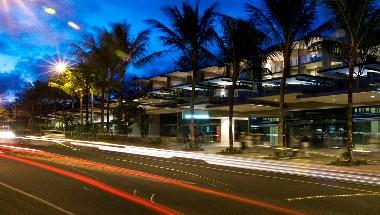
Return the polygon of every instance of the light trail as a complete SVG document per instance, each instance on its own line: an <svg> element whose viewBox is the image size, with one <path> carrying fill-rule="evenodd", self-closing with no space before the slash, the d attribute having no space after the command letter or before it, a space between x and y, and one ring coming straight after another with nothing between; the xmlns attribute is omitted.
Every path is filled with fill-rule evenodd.
<svg viewBox="0 0 380 215"><path fill-rule="evenodd" d="M2 15L0 12L1 17L5 18L5 23L8 27L12 26L12 21L11 19L14 12L22 11L27 17L35 23L35 25L40 25L40 22L32 11L31 6L30 8L27 4L31 3L30 2L29 0L26 4L24 0L1 0L1 6L0 10L4 13Z"/></svg>
<svg viewBox="0 0 380 215"><path fill-rule="evenodd" d="M380 196L380 193L356 193L354 194L346 194L328 195L324 195L308 196L302 197L290 198L286 199L289 201L306 200L322 199L327 198L344 198L361 197L378 196Z"/></svg>
<svg viewBox="0 0 380 215"><path fill-rule="evenodd" d="M331 167L330 169L320 165L287 164L282 162L258 160L256 159L247 159L227 156L190 152L186 152L160 149L143 147L129 146L117 144L112 144L100 142L71 140L69 139L61 139L38 137L28 136L27 138L45 141L63 141L70 142L71 145L85 147L95 148L100 150L148 156L167 158L180 157L182 158L202 160L210 164L238 168L263 171L294 175L337 180L374 185L380 186L380 174L361 172L348 171Z"/></svg>
<svg viewBox="0 0 380 215"><path fill-rule="evenodd" d="M25 151L29 152L42 153L42 151L41 150L31 149L32 148L19 147L8 145L0 145L0 148L7 149L15 151Z"/></svg>
<svg viewBox="0 0 380 215"><path fill-rule="evenodd" d="M120 148L120 145L113 147L111 146L95 145L87 143L83 143L71 142L72 145L82 146L86 147L86 145L100 150L118 152L150 156L168 158L178 157L192 159L197 159L202 160L210 164L246 169L280 173L286 174L290 174L320 178L334 179L339 180L380 185L380 176L375 174L362 173L332 169L327 169L324 167L319 166L287 164L271 161L266 161L249 159L233 158L228 156L204 154L200 153L186 152L139 147L129 146L124 146L124 148Z"/></svg>
<svg viewBox="0 0 380 215"><path fill-rule="evenodd" d="M277 212L284 214L291 215L301 215L305 213L296 211L283 207L282 207L252 198L247 198L231 194L220 192L213 190L197 186L184 182L173 179L160 176L140 171L119 167L109 165L101 163L86 160L64 156L56 154L48 153L44 154L56 158L61 161L65 160L72 164L82 164L87 166L91 168L91 169L98 168L109 171L114 172L130 175L141 177L150 180L169 184L199 192L239 202ZM30 161L25 159L21 159L25 161ZM38 163L33 161L31 162ZM20 158L14 157L18 159Z"/></svg>
<svg viewBox="0 0 380 215"><path fill-rule="evenodd" d="M149 201L124 192L116 188L111 186L87 177L65 170L61 169L45 164L21 158L3 154L0 154L0 158L1 157L12 160L29 165L36 167L68 177L85 183L93 186L97 188L120 197L132 202L150 209L160 214L170 215L173 214L180 214L172 209L165 207L161 205L153 204Z"/></svg>

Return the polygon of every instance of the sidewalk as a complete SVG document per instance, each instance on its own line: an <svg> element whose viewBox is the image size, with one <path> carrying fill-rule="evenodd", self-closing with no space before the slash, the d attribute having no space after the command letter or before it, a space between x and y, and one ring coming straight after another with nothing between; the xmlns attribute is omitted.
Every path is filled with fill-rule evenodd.
<svg viewBox="0 0 380 215"><path fill-rule="evenodd" d="M229 156L231 156L249 159L276 160L287 163L297 164L316 165L320 165L336 169L337 168L342 168L342 169L355 171L356 170L361 172L374 173L380 174L380 152L371 152L358 150L353 152L354 159L366 160L368 163L368 165L353 166L341 166L331 165L330 163L338 159L345 150L344 148L332 149L308 149L309 156L303 156L303 151L301 150L301 155L293 158L277 159L273 158L273 148L262 146L256 146L247 150L246 150L241 154L234 154ZM204 151L201 153L216 154L229 147L225 145L224 146L215 144L211 144L203 146ZM239 143L235 143L236 146L239 146Z"/></svg>

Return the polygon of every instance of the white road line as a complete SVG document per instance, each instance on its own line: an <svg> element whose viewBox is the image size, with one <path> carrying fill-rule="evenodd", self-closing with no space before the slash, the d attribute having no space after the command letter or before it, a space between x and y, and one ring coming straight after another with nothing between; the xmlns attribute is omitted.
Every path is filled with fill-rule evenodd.
<svg viewBox="0 0 380 215"><path fill-rule="evenodd" d="M345 194L329 195L325 195L309 196L293 198L289 198L287 199L288 201L305 200L319 199L328 198L343 198L360 197L376 196L380 196L380 193L356 193L354 194Z"/></svg>
<svg viewBox="0 0 380 215"><path fill-rule="evenodd" d="M151 202L154 203L155 203L154 200L154 198L156 194L152 194L152 196L150 198Z"/></svg>
<svg viewBox="0 0 380 215"><path fill-rule="evenodd" d="M51 207L65 214L70 215L75 215L75 213L68 211L56 205L38 197L26 192L19 189L11 186L2 182L0 182L0 185L11 190L21 194L35 200Z"/></svg>

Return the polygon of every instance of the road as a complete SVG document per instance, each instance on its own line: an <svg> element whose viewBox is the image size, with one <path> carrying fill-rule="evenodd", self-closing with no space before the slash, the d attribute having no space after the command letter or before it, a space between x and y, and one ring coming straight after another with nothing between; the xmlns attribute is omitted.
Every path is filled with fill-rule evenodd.
<svg viewBox="0 0 380 215"><path fill-rule="evenodd" d="M32 145L28 142L0 147L0 214L161 214L300 214L343 215L350 214L380 214L380 187L376 186L321 178L306 177L288 174L212 165L200 160L184 158L169 158L105 151L94 148L73 146L65 143L49 143L34 141Z"/></svg>

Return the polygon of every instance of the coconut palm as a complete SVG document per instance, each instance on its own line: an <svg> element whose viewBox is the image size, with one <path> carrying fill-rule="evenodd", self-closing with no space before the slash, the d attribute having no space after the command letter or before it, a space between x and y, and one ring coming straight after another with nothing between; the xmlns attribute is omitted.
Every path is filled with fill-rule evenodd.
<svg viewBox="0 0 380 215"><path fill-rule="evenodd" d="M331 14L337 28L345 31L345 36L347 51L345 55L347 57L348 65L348 73L347 96L348 100L347 109L347 150L346 157L348 161L352 161L353 137L352 139L353 127L353 99L352 95L353 91L354 73L354 69L359 60L363 60L363 53L368 53L372 47L379 45L380 15L380 7L377 5L376 0L323 0L324 4Z"/></svg>
<svg viewBox="0 0 380 215"><path fill-rule="evenodd" d="M234 99L234 94L239 76L245 67L255 65L256 69L259 70L263 62L260 48L265 38L264 34L255 29L251 23L242 19L238 19L225 15L221 15L221 24L223 33L219 41L219 45L221 49L222 57L222 61L230 63L232 68L232 85L230 86L228 95L229 101L229 140L230 150L232 153L234 140L233 131L233 127Z"/></svg>
<svg viewBox="0 0 380 215"><path fill-rule="evenodd" d="M183 2L180 8L176 6L169 6L164 8L163 11L170 20L170 25L168 26L157 20L152 19L146 21L151 25L162 32L160 39L163 41L164 45L170 47L170 48L179 52L181 56L178 58L181 60L186 59L190 61L192 72L192 84L190 107L190 113L192 117L194 113L195 86L198 79L198 72L201 61L207 58L212 58L213 54L208 50L208 46L216 37L216 33L213 26L216 16L216 10L217 4L213 4L201 13L198 3L198 1L194 7L185 2ZM191 147L198 148L198 145L195 141L195 135L194 120L191 116L190 123Z"/></svg>
<svg viewBox="0 0 380 215"><path fill-rule="evenodd" d="M96 38L91 36L87 39L86 46L90 49L90 54L88 57L92 65L93 69L92 69L96 76L94 81L93 90L97 92L100 96L101 104L100 103L101 117L101 129L104 129L105 101L106 93L113 87L111 83L112 83L113 75L115 72L115 65L118 65L119 61L118 57L112 52L107 44L111 37L110 33L105 30L99 30Z"/></svg>
<svg viewBox="0 0 380 215"><path fill-rule="evenodd" d="M315 19L317 1L313 0L263 0L263 10L250 4L246 4L246 9L250 16L251 20L256 26L259 29L270 37L276 47L275 50L279 50L284 60L284 68L282 72L280 87L279 112L278 133L278 146L286 146L286 141L285 122L286 112L285 95L286 79L290 74L290 68L291 54L298 42L303 42L308 38L322 30L322 26L318 28L314 28L313 24Z"/></svg>
<svg viewBox="0 0 380 215"><path fill-rule="evenodd" d="M77 81L80 81L83 88L81 88L84 96L86 99L86 109L85 124L89 124L89 108L90 92L94 92L94 85L96 78L96 73L98 72L97 65L98 65L97 58L93 57L95 56L92 48L89 44L92 39L91 35L85 39L83 43L79 45L75 44L72 44L73 51L72 54L74 58L70 72L76 77Z"/></svg>
<svg viewBox="0 0 380 215"><path fill-rule="evenodd" d="M162 52L155 52L151 54L147 54L149 39L150 32L146 30L139 32L135 37L132 33L131 29L131 25L126 23L117 23L112 25L112 30L109 34L105 34L103 38L104 42L113 55L118 57L119 61L118 64L113 66L117 71L117 73L119 80L119 105L121 105L123 97L123 91L125 83L125 75L129 67L133 66L136 67L140 67L150 62L156 57L160 56Z"/></svg>

